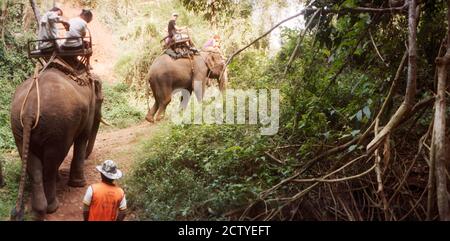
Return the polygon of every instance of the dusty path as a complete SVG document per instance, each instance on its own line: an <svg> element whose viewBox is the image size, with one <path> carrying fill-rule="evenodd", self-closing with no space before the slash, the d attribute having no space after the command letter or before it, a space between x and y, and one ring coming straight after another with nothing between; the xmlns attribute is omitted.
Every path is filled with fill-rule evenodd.
<svg viewBox="0 0 450 241"><path fill-rule="evenodd" d="M126 176L132 166L134 155L139 148L138 144L141 140L149 137L157 126L145 123L128 128L119 130L112 130L101 133L98 135L93 153L85 163L85 175L88 185L101 181L99 173L95 170L95 166L101 164L103 160L111 159L115 161ZM82 199L87 187L81 188L72 188L67 185L71 159L72 159L72 150L66 158L60 169L61 180L57 182L57 196L60 203L59 209L53 214L47 216L47 220L52 221L73 221L82 220ZM129 219L134 218L129 216Z"/></svg>

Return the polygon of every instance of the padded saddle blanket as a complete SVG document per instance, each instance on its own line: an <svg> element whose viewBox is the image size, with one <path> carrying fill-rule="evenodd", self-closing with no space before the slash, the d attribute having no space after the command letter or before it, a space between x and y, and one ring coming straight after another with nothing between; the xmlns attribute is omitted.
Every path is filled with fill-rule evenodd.
<svg viewBox="0 0 450 241"><path fill-rule="evenodd" d="M57 69L64 73L79 85L84 86L88 85L92 83L92 79L90 75L90 74L85 71L76 70L69 66L57 60L56 60L49 64L49 65L47 69L51 69L52 68Z"/></svg>
<svg viewBox="0 0 450 241"><path fill-rule="evenodd" d="M174 59L186 58L190 58L191 56L198 55L199 53L198 49L185 47L186 48L177 48L174 50L170 48L165 50L165 52L164 53L168 55Z"/></svg>

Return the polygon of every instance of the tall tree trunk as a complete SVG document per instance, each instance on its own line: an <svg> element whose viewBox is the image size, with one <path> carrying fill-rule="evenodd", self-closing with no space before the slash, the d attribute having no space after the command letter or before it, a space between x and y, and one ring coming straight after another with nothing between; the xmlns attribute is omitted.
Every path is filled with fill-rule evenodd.
<svg viewBox="0 0 450 241"><path fill-rule="evenodd" d="M435 138L433 143L435 150L435 168L436 182L437 204L440 220L445 221L450 221L449 202L448 191L447 187L446 166L447 157L446 146L447 142L445 137L446 131L446 101L447 75L447 67L450 62L450 27L448 27L447 34L447 50L444 57L438 57L436 61L438 72L437 97L436 95L435 109L434 128L433 130ZM450 0L447 0L448 7L447 18L448 23L450 24Z"/></svg>
<svg viewBox="0 0 450 241"><path fill-rule="evenodd" d="M30 0L30 3L34 13L36 20L36 21L38 24L39 27L41 16L39 10L39 8L38 8L36 3L35 0Z"/></svg>

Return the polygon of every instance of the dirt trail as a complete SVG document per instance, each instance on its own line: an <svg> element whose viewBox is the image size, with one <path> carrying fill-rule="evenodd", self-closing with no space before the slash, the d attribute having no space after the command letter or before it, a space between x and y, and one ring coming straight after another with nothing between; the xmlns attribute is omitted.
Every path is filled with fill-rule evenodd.
<svg viewBox="0 0 450 241"><path fill-rule="evenodd" d="M124 129L118 130L111 130L98 135L93 153L85 163L85 175L88 185L101 181L99 173L95 170L95 166L101 164L104 160L113 159L126 176L130 171L134 157L134 155L139 147L138 143L143 139L150 136L156 126L144 123L139 125ZM60 169L61 180L57 182L57 194L60 205L58 210L53 214L47 216L47 220L52 221L77 221L82 220L82 199L87 187L81 188L72 188L67 185L71 159L72 159L72 150L66 158ZM132 215L126 219L133 219Z"/></svg>

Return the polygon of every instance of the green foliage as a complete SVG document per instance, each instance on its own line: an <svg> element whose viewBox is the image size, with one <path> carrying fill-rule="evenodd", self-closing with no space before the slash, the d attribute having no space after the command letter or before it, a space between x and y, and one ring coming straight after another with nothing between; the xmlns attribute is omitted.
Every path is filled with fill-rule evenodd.
<svg viewBox="0 0 450 241"><path fill-rule="evenodd" d="M0 220L8 220L12 207L14 207L17 195L18 185L20 177L20 170L21 165L19 160L5 158L3 153L0 152L0 161L4 169L3 173L5 180L6 186L0 189Z"/></svg>
<svg viewBox="0 0 450 241"><path fill-rule="evenodd" d="M280 88L282 93L280 130L277 136L263 138L257 135L253 127L245 126L197 126L175 127L156 136L145 144L138 160L138 166L128 181L127 187L133 201L131 206L143 211L141 219L225 219L237 217L223 216L227 212L246 205L256 199L260 192L291 175L298 166L322 153L330 147L360 135L373 119L382 102L403 53L402 47L405 36L405 18L399 17L394 25L383 19L375 21L371 15L362 14L353 16L322 16L321 24L317 21L312 25L313 33L306 35L299 52L288 72L284 74L285 66L297 44L298 30L283 29L283 49L273 58L269 58L265 50L251 49L240 54L229 67L231 87L240 88ZM274 160L264 153L273 151L274 146L298 144L298 147L277 153L286 164L280 166L274 165ZM282 196L296 193L305 188L300 185L288 185L273 195ZM380 61L367 34L369 26L376 43L383 43L380 48L386 62ZM337 3L329 1L329 6L346 7L360 6L360 1L344 1ZM346 152L361 152L361 146L352 145ZM389 41L395 34L399 41ZM180 178L188 181L180 185ZM375 31L383 28L383 32Z"/></svg>
<svg viewBox="0 0 450 241"><path fill-rule="evenodd" d="M142 106L137 105L137 103L132 103L131 100L133 100L133 93L129 91L128 85L124 84L117 84L113 86L104 83L103 88L105 98L102 107L102 114L104 118L109 122L116 127L123 128L139 122L143 120L143 113Z"/></svg>
<svg viewBox="0 0 450 241"><path fill-rule="evenodd" d="M153 136L151 140L144 143L133 172L127 181L126 188L132 207L141 211L140 218L155 220L192 220L225 219L223 215L226 211L240 206L256 198L259 191L274 179L269 173L273 170L269 166L269 162L263 155L262 151L265 147L266 140L260 136L258 130L231 126L192 126L180 127L166 126Z"/></svg>
<svg viewBox="0 0 450 241"><path fill-rule="evenodd" d="M193 1L185 0L181 0L184 7L189 10L202 15L205 20L215 23L222 19L226 19L236 15L236 11L242 17L247 18L251 13L251 5L250 1L245 1L235 2L227 0L218 0L214 1L204 0ZM244 6L244 8L240 8L238 7Z"/></svg>
<svg viewBox="0 0 450 241"><path fill-rule="evenodd" d="M29 31L23 31L20 24L22 17L22 6L18 2L14 4L10 2L8 9L8 13L5 23L5 37L4 42L0 42L0 88L2 89L2 93L0 96L0 149L10 149L15 148L9 122L9 115L10 103L16 86L29 77L33 67L33 65L27 57L26 52L27 41L33 36Z"/></svg>

